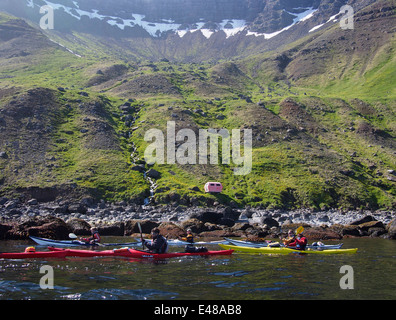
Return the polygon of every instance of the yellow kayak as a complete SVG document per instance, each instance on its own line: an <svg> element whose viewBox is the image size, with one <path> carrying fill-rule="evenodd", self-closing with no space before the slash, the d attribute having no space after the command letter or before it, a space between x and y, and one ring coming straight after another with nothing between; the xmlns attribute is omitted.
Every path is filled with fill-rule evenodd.
<svg viewBox="0 0 396 320"><path fill-rule="evenodd" d="M233 249L234 251L250 253L255 254L289 254L293 253L304 254L339 254L352 253L356 253L358 249L357 248L347 249L340 249L318 250L304 250L304 251L281 247L262 247L258 248L250 247L238 246L222 244L219 244L222 248L227 249Z"/></svg>

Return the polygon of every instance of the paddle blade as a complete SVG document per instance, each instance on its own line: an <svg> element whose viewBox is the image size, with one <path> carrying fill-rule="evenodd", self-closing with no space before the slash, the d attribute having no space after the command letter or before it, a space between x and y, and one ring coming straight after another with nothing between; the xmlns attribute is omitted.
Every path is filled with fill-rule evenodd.
<svg viewBox="0 0 396 320"><path fill-rule="evenodd" d="M140 233L142 245L143 250L144 249L144 245L145 246L143 237L142 230L140 223L138 221L137 225L138 223L138 226Z"/></svg>
<svg viewBox="0 0 396 320"><path fill-rule="evenodd" d="M304 229L303 226L300 226L296 231L296 235L301 234L299 233L303 233Z"/></svg>

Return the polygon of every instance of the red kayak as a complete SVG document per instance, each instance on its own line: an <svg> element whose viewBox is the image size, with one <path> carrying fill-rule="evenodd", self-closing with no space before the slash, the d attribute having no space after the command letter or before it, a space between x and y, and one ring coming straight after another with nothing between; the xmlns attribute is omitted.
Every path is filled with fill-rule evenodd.
<svg viewBox="0 0 396 320"><path fill-rule="evenodd" d="M57 251L50 251L46 252L23 252L19 253L15 252L5 253L0 253L0 258L3 259L21 259L42 258L63 258L67 256L67 252Z"/></svg>
<svg viewBox="0 0 396 320"><path fill-rule="evenodd" d="M65 252L66 256L83 257L102 257L106 256L121 257L138 258L161 259L178 257L187 256L198 256L221 255L231 255L234 250L206 251L208 252L195 252L191 253L185 252L173 252L161 254L150 253L150 252L140 250L125 248L110 250L99 251L89 250L66 249L60 248L48 247L49 250L56 252Z"/></svg>

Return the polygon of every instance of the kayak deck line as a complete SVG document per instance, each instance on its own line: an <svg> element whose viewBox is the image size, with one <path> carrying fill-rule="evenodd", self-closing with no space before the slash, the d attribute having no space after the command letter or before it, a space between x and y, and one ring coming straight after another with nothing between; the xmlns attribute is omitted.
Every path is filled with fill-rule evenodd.
<svg viewBox="0 0 396 320"><path fill-rule="evenodd" d="M281 243L277 242L254 242L241 240L237 240L228 238L223 238L229 243L224 243L226 244L230 244L236 246L241 246L257 248L266 247L280 247L285 248L285 245ZM343 242L338 244L332 245L317 245L311 244L307 245L307 248L314 249L324 250L333 249L339 249L343 246Z"/></svg>
<svg viewBox="0 0 396 320"><path fill-rule="evenodd" d="M74 256L75 257L116 257L139 258L162 259L178 257L187 256L200 256L223 255L231 255L235 250L230 249L214 251L198 252L173 252L158 254L145 251L127 248L123 248L119 249L98 251L88 250L67 249L63 248L48 247L49 250L57 252L61 251L66 253L66 257Z"/></svg>
<svg viewBox="0 0 396 320"><path fill-rule="evenodd" d="M44 238L37 237L33 236L29 236L31 239L39 245L46 246L54 246L54 245L62 247L73 247L84 246L89 247L110 246L128 246L141 245L141 242L118 243L98 244L92 244L77 240L56 240Z"/></svg>

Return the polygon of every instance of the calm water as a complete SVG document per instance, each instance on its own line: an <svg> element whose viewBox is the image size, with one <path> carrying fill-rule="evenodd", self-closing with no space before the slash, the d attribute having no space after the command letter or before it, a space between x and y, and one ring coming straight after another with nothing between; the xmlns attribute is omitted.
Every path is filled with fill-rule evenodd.
<svg viewBox="0 0 396 320"><path fill-rule="evenodd" d="M7 300L186 300L219 300L316 299L346 300L351 299L396 299L396 241L377 239L345 239L344 248L359 247L358 254L336 255L275 256L261 255L237 254L227 257L186 257L175 259L169 259L164 263L131 260L124 258L79 258L23 260L0 260L0 300ZM42 290L39 285L41 277L40 268L44 265L52 266L54 271L54 289ZM344 265L352 266L354 273L354 290L344 290L340 289L340 279L345 275L340 273L340 268ZM29 241L1 241L0 250L20 252L33 243ZM120 242L124 239L111 237L104 241ZM36 246L37 250L45 252L47 248ZM213 250L219 246L211 246Z"/></svg>

